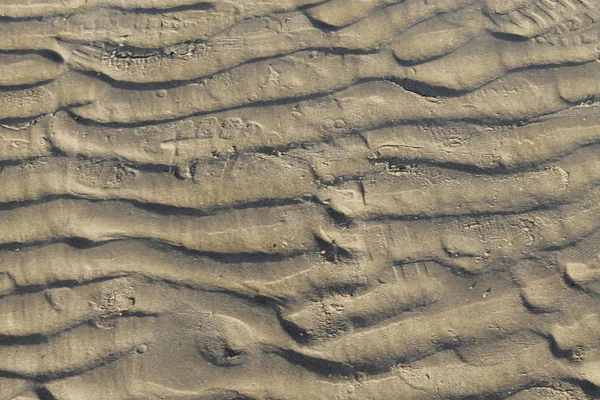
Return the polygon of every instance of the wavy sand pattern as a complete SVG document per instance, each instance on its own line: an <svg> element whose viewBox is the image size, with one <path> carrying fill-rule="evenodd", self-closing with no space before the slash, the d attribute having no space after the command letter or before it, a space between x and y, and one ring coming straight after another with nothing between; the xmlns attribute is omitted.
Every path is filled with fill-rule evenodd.
<svg viewBox="0 0 600 400"><path fill-rule="evenodd" d="M600 389L600 0L3 0L0 5L0 400L356 400L599 399Z"/></svg>

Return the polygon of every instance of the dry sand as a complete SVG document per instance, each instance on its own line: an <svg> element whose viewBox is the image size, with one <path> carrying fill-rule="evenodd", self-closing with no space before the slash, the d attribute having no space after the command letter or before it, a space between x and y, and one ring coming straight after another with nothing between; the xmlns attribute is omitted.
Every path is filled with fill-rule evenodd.
<svg viewBox="0 0 600 400"><path fill-rule="evenodd" d="M0 400L569 400L600 399L600 31L600 0L0 0Z"/></svg>

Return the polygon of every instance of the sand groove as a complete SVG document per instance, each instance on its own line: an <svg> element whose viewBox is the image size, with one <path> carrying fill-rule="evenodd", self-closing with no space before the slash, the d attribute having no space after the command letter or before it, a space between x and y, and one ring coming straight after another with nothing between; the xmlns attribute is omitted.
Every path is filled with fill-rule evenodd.
<svg viewBox="0 0 600 400"><path fill-rule="evenodd" d="M190 399L223 400L361 400L600 399L600 128L599 0L214 0L4 0L0 7L0 400L107 400Z"/></svg>

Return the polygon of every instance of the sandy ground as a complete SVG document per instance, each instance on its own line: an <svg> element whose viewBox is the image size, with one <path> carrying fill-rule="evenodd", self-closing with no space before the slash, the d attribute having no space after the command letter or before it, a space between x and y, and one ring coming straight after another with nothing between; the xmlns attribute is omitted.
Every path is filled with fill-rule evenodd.
<svg viewBox="0 0 600 400"><path fill-rule="evenodd" d="M0 400L475 400L479 399L560 400L600 399L600 103L600 0L0 0Z"/></svg>

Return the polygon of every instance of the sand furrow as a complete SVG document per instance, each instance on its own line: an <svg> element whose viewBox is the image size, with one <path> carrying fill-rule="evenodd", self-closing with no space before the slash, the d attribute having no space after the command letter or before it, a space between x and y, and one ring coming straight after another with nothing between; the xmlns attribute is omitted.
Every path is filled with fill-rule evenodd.
<svg viewBox="0 0 600 400"><path fill-rule="evenodd" d="M94 101L97 95L97 88L102 86L102 83L82 75L70 74L63 74L60 78L44 85L14 90L0 91L0 121L9 120L16 120L33 119L56 111L66 107L82 105ZM85 86L85 90L80 89Z"/></svg>
<svg viewBox="0 0 600 400"><path fill-rule="evenodd" d="M372 50L378 48L386 40L418 23L445 13L460 9L472 3L472 0L444 0L433 3L416 0L406 0L374 12L368 17L340 30L335 32L341 46L348 49Z"/></svg>
<svg viewBox="0 0 600 400"><path fill-rule="evenodd" d="M15 293L40 291L57 287L87 284L108 279L127 276L142 277L151 280L204 291L225 292L233 291L240 295L252 296L256 293L243 284L245 279L261 277L265 278L292 271L314 264L315 260L304 256L300 256L272 262L263 261L257 262L238 260L236 264L236 271L231 271L229 263L216 261L209 258L196 256L192 257L158 249L147 243L131 241L116 241L87 249L77 249L65 244L52 244L35 249L0 253L1 268L0 275L0 296Z"/></svg>
<svg viewBox="0 0 600 400"><path fill-rule="evenodd" d="M564 273L565 279L571 284L594 296L600 293L600 246L597 245L600 237L600 232L595 232L584 239L563 250L556 256L558 262Z"/></svg>
<svg viewBox="0 0 600 400"><path fill-rule="evenodd" d="M481 13L482 6L479 2L446 15L441 18L432 18L419 23L396 36L391 45L395 56L403 63L420 63L434 58L443 56L455 51L476 38L484 35L486 27L493 24Z"/></svg>
<svg viewBox="0 0 600 400"><path fill-rule="evenodd" d="M5 323L0 330L0 337L4 345L18 338L42 339L59 335L62 331L67 331L89 322L99 322L105 319L132 315L137 317L151 316L168 311L169 303L163 299L157 301L155 295L158 289L136 288L134 282L122 278L110 281L95 283L77 289L65 288L55 288L36 293L10 296L0 299L2 311L0 317Z"/></svg>
<svg viewBox="0 0 600 400"><path fill-rule="evenodd" d="M300 310L283 316L285 321L301 331L303 339L325 339L360 328L372 325L402 313L423 308L440 300L441 283L432 278L423 278L418 280L385 284L380 285L359 296L343 295L329 297L319 302L315 302Z"/></svg>
<svg viewBox="0 0 600 400"><path fill-rule="evenodd" d="M366 382L361 391L364 398L393 399L400 393L406 393L407 398L418 400L432 399L465 398L471 396L477 396L482 393L500 395L533 385L538 382L551 379L571 378L580 379L587 374L583 369L572 368L554 359L544 343L528 346L522 345L520 349L514 351L514 357L505 363L481 367L473 366L455 361L442 366L428 367L430 366L400 367L392 376ZM538 369L539 364L546 366L543 370ZM588 368L595 367L588 364Z"/></svg>
<svg viewBox="0 0 600 400"><path fill-rule="evenodd" d="M313 212L313 217L309 219L304 218L301 212L294 216L294 207L237 210L219 215L203 217L189 217L178 215L161 215L138 209L129 204L114 202L97 203L71 200L57 200L52 202L4 211L0 215L5 229L0 236L0 242L7 244L23 245L31 242L40 243L78 238L93 242L101 242L129 238L151 239L201 252L212 253L235 253L286 254L309 250L315 246L315 234L320 233L320 221L323 215L314 207L309 207Z"/></svg>
<svg viewBox="0 0 600 400"><path fill-rule="evenodd" d="M512 400L532 400L540 398L543 398L551 400L556 400L570 396L572 397L584 399L589 399L589 397L579 388L567 385L557 388L552 388L554 387L540 385L532 388L523 389L512 395L510 395L505 399Z"/></svg>
<svg viewBox="0 0 600 400"><path fill-rule="evenodd" d="M0 346L0 354L2 354L1 373L7 374L26 379L51 379L55 377L74 375L126 356L134 355L137 348L149 342L153 336L153 327L155 323L152 318L127 318L122 320L110 329L100 329L83 325L63 334L48 343L26 346Z"/></svg>
<svg viewBox="0 0 600 400"><path fill-rule="evenodd" d="M8 87L33 85L49 81L55 80L67 71L67 66L61 62L57 62L39 54L8 54L0 54L0 87L4 88Z"/></svg>
<svg viewBox="0 0 600 400"><path fill-rule="evenodd" d="M501 33L529 38L539 35L551 29L559 35L572 32L577 36L588 27L596 22L600 9L596 3L585 0L549 1L542 0L510 2L503 2L494 0L486 2L486 11L496 26L496 31Z"/></svg>
<svg viewBox="0 0 600 400"><path fill-rule="evenodd" d="M277 304L285 304L309 297L315 293L324 292L341 288L359 288L368 286L368 276L363 272L360 263L339 264L321 261L304 266L310 268L299 269L299 271L274 280L263 279L259 280L246 280L242 284L259 297L271 300ZM380 266L381 270L385 266Z"/></svg>
<svg viewBox="0 0 600 400"><path fill-rule="evenodd" d="M404 126L378 129L361 134L368 143L368 149L374 152L371 157L407 164L417 162L439 163L460 166L473 166L483 171L528 169L563 158L581 147L597 143L595 115L595 108L585 108L571 109L564 113L560 113L527 125L488 127L481 125L455 124L449 125ZM360 154L365 154L364 149Z"/></svg>
<svg viewBox="0 0 600 400"><path fill-rule="evenodd" d="M540 48L554 47L547 53L548 57L552 52L577 53L576 47L598 43L597 21L600 9L595 5L590 7L579 1L535 1L513 2L483 2L451 13L440 18L429 19L401 33L393 46L396 56L402 61L416 63L447 55L476 38L483 36L486 32L503 35L534 39L522 42L506 40L498 49L501 53L504 46L525 49L533 49L540 44L545 44ZM495 48L489 55L480 54L492 61L492 55L497 57ZM506 60L513 62L517 60L513 57ZM508 62L504 68L515 64ZM536 57L543 56L541 50ZM434 74L427 78L436 78ZM527 58L521 58L521 63ZM487 70L487 65L482 68Z"/></svg>
<svg viewBox="0 0 600 400"><path fill-rule="evenodd" d="M31 18L59 14L67 14L75 11L93 7L110 7L130 9L134 9L138 8L145 9L166 8L195 5L199 5L207 2L195 0L137 0L129 2L121 0L94 0L90 1L82 0L69 0L58 3L46 0L42 0L33 2L29 1L20 5L20 1L9 0L4 3L0 9L0 16L7 18Z"/></svg>
<svg viewBox="0 0 600 400"><path fill-rule="evenodd" d="M262 148L285 151L293 158L307 161L320 179L329 181L344 175L361 175L362 171L390 169L399 166L422 162L456 167L469 166L485 171L528 169L562 158L582 147L599 141L595 107L582 107L571 109L523 126L487 126L479 124L454 123L448 124L403 125L363 131L358 137L350 132L344 135L344 121L340 120L320 127L307 127L302 132L282 131L281 135L265 131L265 127L251 120L235 119L220 119L216 117L196 118L153 126L118 128L76 124L67 115L49 119L45 129L40 131L61 153L92 158L109 158L132 163L171 166L189 166L198 160L214 160L215 153L227 157L234 154L256 151ZM287 149L305 143L311 146L306 149ZM325 140L328 144L312 145Z"/></svg>
<svg viewBox="0 0 600 400"><path fill-rule="evenodd" d="M520 70L531 67L539 67L548 65L557 66L568 64L584 63L596 60L600 54L598 48L598 42L584 43L577 46L569 46L559 47L546 43L538 43L534 41L518 42L509 42L485 36L474 40L450 54L438 59L406 68L404 74L408 79L436 87L442 87L458 91L470 91L503 76L511 70Z"/></svg>
<svg viewBox="0 0 600 400"><path fill-rule="evenodd" d="M264 386L258 387L250 378L244 377L235 380L225 381L221 380L221 385L212 382L205 388L183 388L175 383L171 385L145 380L139 380L126 384L119 385L114 383L116 373L92 376L93 372L83 375L70 378L47 385L54 394L68 400L75 399L87 392L87 388L100 378L109 379L104 387L112 395L114 400L139 400L157 397L162 397L174 400L192 399L197 400L268 400L272 399L291 400L328 400L333 398L347 400L352 399L353 385L348 383L329 382L318 377L286 373L265 378ZM88 396L92 400L101 400L97 395Z"/></svg>
<svg viewBox="0 0 600 400"><path fill-rule="evenodd" d="M255 60L280 57L308 48L327 48L331 43L323 32L313 27L305 16L300 11L272 17L267 21L260 19L250 19L242 21L232 27L205 40L179 43L166 48L146 49L129 48L122 45L107 45L101 41L94 44L61 42L64 49L63 56L72 68L100 73L113 80L141 84L175 81L189 81L209 76ZM239 35L244 32L243 38Z"/></svg>
<svg viewBox="0 0 600 400"><path fill-rule="evenodd" d="M358 128L367 129L387 124L423 120L453 120L505 121L523 120L557 112L594 97L599 91L594 77L600 72L600 68L596 62L583 65L547 70L543 73L523 72L511 74L501 81L497 81L461 96L438 100L411 92L389 81L375 81L360 83L346 89L343 87L356 81L356 74L336 73L337 68L317 69L316 64L307 63L308 69L290 69L290 75L279 74L273 82L269 80L270 68L252 78L267 84L257 97L249 99L245 90L230 92L221 90L213 98L209 89L198 86L185 86L160 92L134 91L106 88L93 104L72 109L74 114L84 119L98 123L138 124L143 122L162 121L229 108L236 108L224 113L233 117L254 120L269 132L274 129L270 125L277 122L279 135L293 134L313 125L309 135L326 123L333 132L342 133ZM319 76L332 78L317 92L323 95L334 88L343 89L331 95L296 102L286 105L248 109L253 103L287 99L296 100L314 92L315 79ZM347 60L354 71L362 65L360 56L350 56ZM388 67L373 59L377 72ZM239 83L256 88L251 78ZM295 54L294 60L301 65L307 60ZM206 87L223 85L219 79ZM587 81L576 79L578 73L586 76ZM245 113L251 113L253 117L243 118ZM248 68L257 67L251 63Z"/></svg>
<svg viewBox="0 0 600 400"><path fill-rule="evenodd" d="M22 4L17 0L7 0L0 8L0 16L5 18L18 19L45 17L54 15L69 14L95 8L111 8L123 10L151 10L156 12L165 11L169 11L175 9L190 9L209 10L219 5L222 1L184 0L72 0L63 1L59 4L46 0L41 0ZM311 4L318 4L324 0L286 0L281 2L283 6L294 7L298 7ZM241 8L247 7L252 9L254 5L252 1L244 0L237 0L231 3Z"/></svg>
<svg viewBox="0 0 600 400"><path fill-rule="evenodd" d="M220 110L250 105L254 103L270 102L323 95L352 85L366 78L384 76L393 66L393 61L389 55L385 53L374 55L344 55L328 54L316 55L308 51L280 58L242 65L236 68L210 77L205 80L170 89L140 91L106 87L93 104L73 111L80 117L100 123L137 123L147 121L158 121L202 113L216 112ZM222 90L235 85L236 91Z"/></svg>
<svg viewBox="0 0 600 400"><path fill-rule="evenodd" d="M358 2L354 2L350 0L332 0L307 10L307 14L313 19L330 26L338 28L349 25L365 18L374 10L400 2L405 0L365 0Z"/></svg>
<svg viewBox="0 0 600 400"><path fill-rule="evenodd" d="M521 306L520 299L507 297L485 300L494 304L478 303L455 309L434 317L420 317L410 318L398 323L390 323L347 335L310 348L299 350L304 355L331 361L359 366L367 369L383 371L400 362L407 362L425 357L443 348L450 348L476 340L480 341L503 337L527 329L535 329L535 320L528 318L528 323L524 324L521 317L525 317L526 310Z"/></svg>
<svg viewBox="0 0 600 400"><path fill-rule="evenodd" d="M595 188L600 181L600 162L597 158L598 149L594 146L581 149L572 155L545 168L521 174L514 174L489 177L475 177L469 173L436 170L430 174L407 171L401 171L384 179L363 177L359 188L354 182L329 189L321 195L323 201L336 211L353 218L362 217L396 216L437 217L447 215L517 213L541 207L578 201L583 193ZM414 165L412 170L419 170Z"/></svg>
<svg viewBox="0 0 600 400"><path fill-rule="evenodd" d="M559 206L551 210L542 208L524 213L453 217L417 220L410 218L406 220L377 220L368 222L364 225L358 224L354 230L338 232L331 231L327 234L341 248L347 249L354 256L367 255L371 261L366 266L370 265L377 271L384 265L396 262L424 261L429 260L451 267L477 273L489 268L496 267L534 256L539 251L565 248L597 231L599 221L595 214L597 207L597 188L580 201L572 204Z"/></svg>
<svg viewBox="0 0 600 400"><path fill-rule="evenodd" d="M13 167L6 167L0 175L0 185L6 189L0 197L0 203L43 200L56 197L73 197L96 200L126 200L142 204L151 204L208 211L230 207L257 204L272 204L294 202L314 195L317 187L308 165L290 160L284 160L271 156L251 156L232 159L216 160L209 166L186 165L179 169L179 178L174 174L168 175L163 171L153 172L136 169L120 163L100 160L52 159L40 159L24 167L20 165ZM182 180L186 176L193 179Z"/></svg>
<svg viewBox="0 0 600 400"><path fill-rule="evenodd" d="M69 46L64 47L68 42L78 43L82 47L86 42L91 50L95 44L104 43L107 47L100 50L117 50L114 46L128 46L132 52L115 52L121 56L131 55L122 59L123 63L135 61L133 55L146 49L153 50L161 49L163 55L167 56L182 49L191 42L205 42L211 37L231 32L231 37L223 37L211 43L211 47L216 46L222 52L228 52L233 44L238 48L243 48L244 38L240 36L244 29L232 28L240 22L241 27L253 26L243 21L263 15L276 21L278 14L289 12L301 7L322 3L322 0L289 1L265 2L244 5L231 2L201 3L196 7L170 9L162 11L138 9L128 12L107 8L91 8L84 12L74 11L67 15L49 16L21 21L5 21L0 27L0 49L5 51L16 50L45 50L57 53L66 59L82 57L85 53L69 54ZM102 61L97 52L87 53L87 61ZM255 28L264 29L263 25L254 23ZM114 58L114 63L120 59Z"/></svg>
<svg viewBox="0 0 600 400"><path fill-rule="evenodd" d="M392 260L403 261L414 259L432 259L447 265L454 265L469 271L480 271L487 267L517 260L541 250L566 247L596 231L598 222L594 215L597 205L594 200L597 195L593 193L587 200L571 205L562 206L553 211L533 211L521 214L484 217L465 217L444 223L394 222L382 225L383 234L388 236L387 247Z"/></svg>

